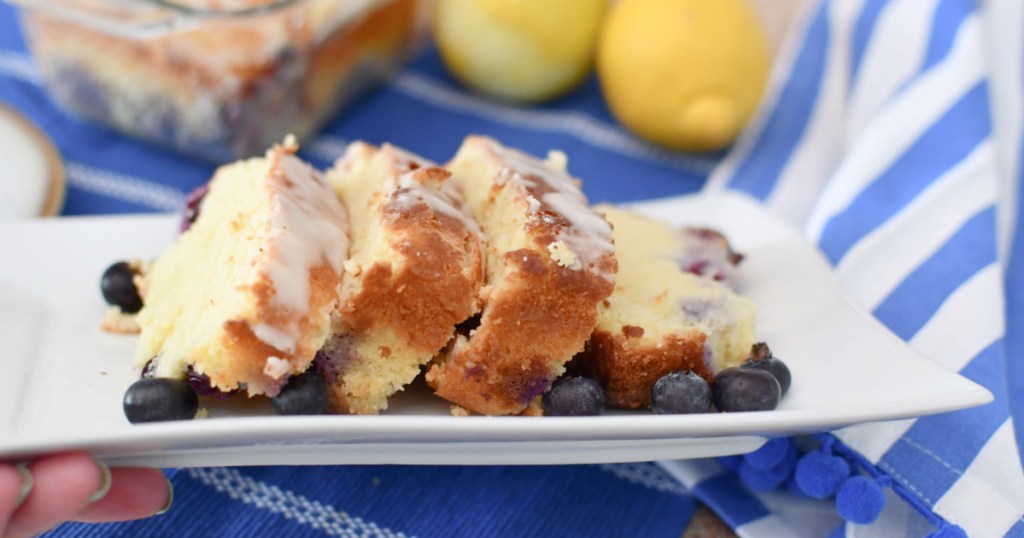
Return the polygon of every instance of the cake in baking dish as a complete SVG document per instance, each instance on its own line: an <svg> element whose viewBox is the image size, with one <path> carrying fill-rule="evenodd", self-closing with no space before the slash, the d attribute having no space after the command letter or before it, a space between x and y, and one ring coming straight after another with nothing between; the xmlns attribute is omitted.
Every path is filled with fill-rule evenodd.
<svg viewBox="0 0 1024 538"><path fill-rule="evenodd" d="M305 139L361 91L390 73L417 48L425 21L422 0L308 0L284 3L276 0L184 0L172 2L94 2L71 4L66 10L26 9L23 23L29 47L55 101L73 112L138 136L222 162L258 154L289 132ZM199 13L180 14L185 8Z"/></svg>
<svg viewBox="0 0 1024 538"><path fill-rule="evenodd" d="M379 148L356 141L328 173L329 180L347 206L351 220L351 253L345 264L344 281L332 339L323 351L330 385L330 404L335 412L370 414L387 408L387 398L414 380L424 365L451 339L457 325L477 312L484 274L481 230L465 206L459 185L452 181L449 172L420 157L386 144Z"/></svg>
<svg viewBox="0 0 1024 538"><path fill-rule="evenodd" d="M135 358L149 376L183 379L188 375L207 376L212 388L228 393L241 388L250 395L276 395L291 375L305 372L330 333L332 314L338 306L348 242L346 211L323 176L293 155L298 147L288 141L269 150L265 158L255 158L219 168L213 177L197 218L186 232L152 264L142 281L144 305L136 318L141 330Z"/></svg>
<svg viewBox="0 0 1024 538"><path fill-rule="evenodd" d="M616 267L615 251L610 224L589 206L576 180L567 173L565 155L554 152L545 162L485 137L468 136L447 168L465 193L466 199L484 234L486 253L486 280L480 294L482 310L477 321L464 324L455 341L442 352L427 373L426 380L441 397L477 413L495 415L520 413L564 371L564 364L583 348L597 321L598 305L613 292Z"/></svg>
<svg viewBox="0 0 1024 538"><path fill-rule="evenodd" d="M691 370L711 381L713 375L725 368L737 365L747 358L754 340L754 305L751 300L734 292L730 287L735 281L735 266L740 260L720 234L706 229L678 228L607 205L598 207L613 225L619 266L614 293L600 305L597 325L581 359L583 366L604 386L607 405L623 408L648 407L653 384L662 376L675 370Z"/></svg>

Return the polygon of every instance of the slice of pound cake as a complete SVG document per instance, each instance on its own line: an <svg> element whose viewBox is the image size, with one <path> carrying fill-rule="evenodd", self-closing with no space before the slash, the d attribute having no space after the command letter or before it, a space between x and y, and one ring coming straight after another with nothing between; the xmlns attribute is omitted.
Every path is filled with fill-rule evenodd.
<svg viewBox="0 0 1024 538"><path fill-rule="evenodd" d="M322 352L327 368L322 369L331 384L330 404L334 412L371 414L387 408L387 398L414 380L424 365L451 339L457 325L478 312L478 297L484 275L481 230L465 206L459 186L450 179L450 173L417 156L388 145L378 148L356 141L328 174L330 181L347 206L351 220L351 253L345 265L343 290L332 339Z"/></svg>
<svg viewBox="0 0 1024 538"><path fill-rule="evenodd" d="M747 358L754 340L754 305L752 301L735 293L729 286L735 281L734 265L740 260L721 235L711 230L688 228L681 229L610 206L599 206L614 227L619 267L614 293L600 306L598 322L582 360L584 368L604 386L607 405L623 408L648 407L653 384L662 376L675 370L691 370L711 381L714 374L725 368L737 365Z"/></svg>
<svg viewBox="0 0 1024 538"><path fill-rule="evenodd" d="M426 380L440 396L474 412L491 415L520 413L564 371L564 364L583 348L597 321L597 306L612 293L616 269L615 250L609 223L590 208L576 181L565 172L566 158L555 152L546 162L504 146L486 137L468 137L448 167L465 192L466 199L484 232L486 248L486 284L481 291L483 307L478 323L467 323L426 374Z"/></svg>
<svg viewBox="0 0 1024 538"><path fill-rule="evenodd" d="M255 158L222 167L213 176L197 217L188 230L148 270L142 282L144 305L137 317L141 331L135 359L139 365L146 365L145 375L171 378L206 377L213 388L226 392L242 388L250 395L276 395L291 375L305 372L329 335L331 318L340 296L343 267L348 245L346 212L323 176L293 155L298 146L288 141L269 150L265 158Z"/></svg>

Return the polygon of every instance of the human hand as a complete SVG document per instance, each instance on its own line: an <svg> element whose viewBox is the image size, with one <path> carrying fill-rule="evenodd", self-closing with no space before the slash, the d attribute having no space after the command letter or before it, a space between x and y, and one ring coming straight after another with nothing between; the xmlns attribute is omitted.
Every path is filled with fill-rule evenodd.
<svg viewBox="0 0 1024 538"><path fill-rule="evenodd" d="M0 462L0 535L4 538L18 538L36 535L65 521L104 522L137 519L165 513L169 508L174 495L171 486L160 470L141 468L108 468L84 452L72 452L42 457L24 465L16 465Z"/></svg>

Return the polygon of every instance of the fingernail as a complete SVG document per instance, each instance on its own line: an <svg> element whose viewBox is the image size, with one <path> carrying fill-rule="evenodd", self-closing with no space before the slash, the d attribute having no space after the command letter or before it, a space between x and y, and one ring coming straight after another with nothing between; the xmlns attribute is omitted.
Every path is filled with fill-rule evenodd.
<svg viewBox="0 0 1024 538"><path fill-rule="evenodd" d="M99 488L89 499L89 504L94 503L105 497L111 488L112 478L109 467L104 463L96 459L96 463L101 473L102 478L102 482Z"/></svg>
<svg viewBox="0 0 1024 538"><path fill-rule="evenodd" d="M20 463L14 466L22 478L22 485L15 505L15 509L21 506L31 492L34 486L34 478L26 463Z"/></svg>
<svg viewBox="0 0 1024 538"><path fill-rule="evenodd" d="M174 490L171 482L165 478L167 486L168 494L166 502L164 506L153 515L159 516L164 514L168 512L173 504L174 496Z"/></svg>

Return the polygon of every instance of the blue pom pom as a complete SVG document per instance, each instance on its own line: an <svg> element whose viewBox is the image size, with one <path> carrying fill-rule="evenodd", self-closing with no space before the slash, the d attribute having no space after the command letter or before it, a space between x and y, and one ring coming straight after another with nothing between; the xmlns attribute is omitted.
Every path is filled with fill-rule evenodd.
<svg viewBox="0 0 1024 538"><path fill-rule="evenodd" d="M841 457L827 454L820 451L814 451L803 456L796 464L795 475L796 484L809 496L821 499L826 498L836 493L841 485L850 475L850 466L846 460Z"/></svg>
<svg viewBox="0 0 1024 538"><path fill-rule="evenodd" d="M743 457L739 455L733 456L725 456L716 458L717 462L724 468L734 472L738 471L741 464L743 460Z"/></svg>
<svg viewBox="0 0 1024 538"><path fill-rule="evenodd" d="M744 460L739 467L739 476L744 485L754 491L770 491L784 484L790 477L795 466L797 455L796 448L791 445L778 465L769 469L757 469Z"/></svg>
<svg viewBox="0 0 1024 538"><path fill-rule="evenodd" d="M829 533L828 538L846 538L846 524L845 522L839 526Z"/></svg>
<svg viewBox="0 0 1024 538"><path fill-rule="evenodd" d="M881 487L871 480L863 476L856 476L846 480L836 494L836 506L841 517L852 523L864 525L874 522L880 516L885 504L885 495Z"/></svg>
<svg viewBox="0 0 1024 538"><path fill-rule="evenodd" d="M776 438L768 441L757 450L743 456L744 461L756 469L765 470L775 467L784 459L792 443L789 438Z"/></svg>
<svg viewBox="0 0 1024 538"><path fill-rule="evenodd" d="M926 538L967 538L968 536L966 532L961 527L954 525L944 525L932 533L928 534Z"/></svg>

